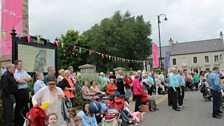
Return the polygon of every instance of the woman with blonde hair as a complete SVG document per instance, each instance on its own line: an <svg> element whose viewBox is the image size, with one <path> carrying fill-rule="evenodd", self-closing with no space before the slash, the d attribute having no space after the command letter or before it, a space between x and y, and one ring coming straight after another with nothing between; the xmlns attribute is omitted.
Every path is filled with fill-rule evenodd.
<svg viewBox="0 0 224 126"><path fill-rule="evenodd" d="M141 102L140 101L143 90L141 83L139 79L140 76L137 72L135 75L135 79L133 81L133 93L135 100L135 112L139 111L139 107L141 106Z"/></svg>
<svg viewBox="0 0 224 126"><path fill-rule="evenodd" d="M69 98L70 98L71 101L73 106L74 106L74 93L73 93L75 90L74 84L70 77L70 72L69 70L65 70L64 75L64 79L63 79L59 82L57 86L61 88L66 96Z"/></svg>
<svg viewBox="0 0 224 126"><path fill-rule="evenodd" d="M60 69L58 72L59 74L57 78L57 83L63 80L64 78L64 72L65 70L64 69Z"/></svg>

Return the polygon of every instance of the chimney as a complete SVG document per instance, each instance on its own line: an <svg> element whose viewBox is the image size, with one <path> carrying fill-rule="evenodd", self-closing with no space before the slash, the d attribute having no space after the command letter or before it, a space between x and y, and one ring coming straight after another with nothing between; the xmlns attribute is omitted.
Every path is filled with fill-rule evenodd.
<svg viewBox="0 0 224 126"><path fill-rule="evenodd" d="M224 40L223 39L223 34L221 30L220 32L220 39Z"/></svg>
<svg viewBox="0 0 224 126"><path fill-rule="evenodd" d="M170 38L169 43L169 47L172 48L173 42L172 38Z"/></svg>

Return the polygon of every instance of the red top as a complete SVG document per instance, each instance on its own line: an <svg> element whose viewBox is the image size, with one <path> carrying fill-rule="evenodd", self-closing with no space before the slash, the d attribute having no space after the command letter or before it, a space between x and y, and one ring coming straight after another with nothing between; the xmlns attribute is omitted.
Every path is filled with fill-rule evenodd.
<svg viewBox="0 0 224 126"><path fill-rule="evenodd" d="M27 118L32 122L28 125L31 126L45 126L45 121L47 118L46 113L45 115L45 111L40 108L40 105L36 105L35 107L31 108L31 110L27 113L26 114L26 118Z"/></svg>
<svg viewBox="0 0 224 126"><path fill-rule="evenodd" d="M127 89L131 89L132 79L130 77L126 77L124 78L125 84L125 88Z"/></svg>
<svg viewBox="0 0 224 126"><path fill-rule="evenodd" d="M112 83L109 83L107 86L106 93L109 95L114 95L115 91L116 89L117 91L117 87L116 84Z"/></svg>
<svg viewBox="0 0 224 126"><path fill-rule="evenodd" d="M74 95L72 91L67 90L63 90L64 94L70 98L74 98ZM74 85L72 80L70 79L66 79L68 82L71 88L74 88Z"/></svg>
<svg viewBox="0 0 224 126"><path fill-rule="evenodd" d="M133 81L133 94L136 95L141 95L143 90L143 89L139 80L139 78L135 78Z"/></svg>

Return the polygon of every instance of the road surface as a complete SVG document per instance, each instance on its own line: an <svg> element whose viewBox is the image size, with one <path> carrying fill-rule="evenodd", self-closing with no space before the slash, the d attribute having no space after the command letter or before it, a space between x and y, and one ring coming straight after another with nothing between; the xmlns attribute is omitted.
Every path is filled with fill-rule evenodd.
<svg viewBox="0 0 224 126"><path fill-rule="evenodd" d="M160 102L158 106L160 110L156 112L152 112L146 113L144 115L144 119L140 124L140 126L224 126L224 116L222 119L218 119L212 118L212 102L206 102L203 100L200 92L187 92L185 97L184 102L185 107L178 112L173 110L172 107L168 107L167 98L164 98L161 100L158 99L157 102Z"/></svg>

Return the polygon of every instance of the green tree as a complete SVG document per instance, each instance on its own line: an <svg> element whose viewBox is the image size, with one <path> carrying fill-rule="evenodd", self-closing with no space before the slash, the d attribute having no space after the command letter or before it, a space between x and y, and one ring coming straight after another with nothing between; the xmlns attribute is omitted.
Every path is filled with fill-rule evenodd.
<svg viewBox="0 0 224 126"><path fill-rule="evenodd" d="M121 57L128 59L143 60L147 59L151 52L151 40L149 37L151 34L151 26L150 22L145 22L143 16L138 16L134 17L128 12L122 15L118 10L111 18L106 18L101 21L100 24L96 24L90 29L83 33L83 34L88 45L92 50L100 52L114 56ZM142 64L131 63L127 63L103 59L100 55L95 54L87 59L87 62L96 65L98 71L107 71L119 66L127 68L142 69Z"/></svg>
<svg viewBox="0 0 224 126"><path fill-rule="evenodd" d="M84 40L85 40L85 37L79 34L79 32L74 30L68 30L64 35L63 33L59 39L58 56L58 63L59 69L62 68L66 69L71 65L77 70L79 65L82 65L86 63L87 55L87 51L85 50L81 50L81 53L80 50L78 47L84 47L88 48L87 45ZM77 46L77 49L76 47L74 51L74 46Z"/></svg>

